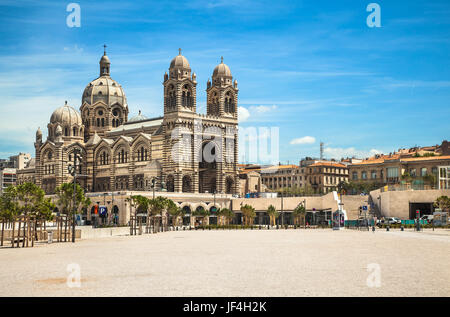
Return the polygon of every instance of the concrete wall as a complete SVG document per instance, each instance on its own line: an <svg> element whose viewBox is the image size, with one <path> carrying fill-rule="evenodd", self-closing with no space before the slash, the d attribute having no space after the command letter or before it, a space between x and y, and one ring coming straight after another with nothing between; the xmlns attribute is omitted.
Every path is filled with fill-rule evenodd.
<svg viewBox="0 0 450 317"><path fill-rule="evenodd" d="M381 211L382 216L387 217L397 217L403 219L409 219L409 203L433 203L439 196L450 196L450 189L445 190L417 190L395 191L380 192L380 190L372 191L370 194L375 204L377 204Z"/></svg>
<svg viewBox="0 0 450 317"><path fill-rule="evenodd" d="M95 229L89 226L82 226L76 228L81 230L81 239L86 239L101 238L114 236L118 236L129 235L130 233L130 227L122 227L100 228L95 228Z"/></svg>
<svg viewBox="0 0 450 317"><path fill-rule="evenodd" d="M292 211L301 203L306 199L306 209L309 210L313 209L320 210L329 208L333 211L338 209L337 201L333 198L333 193L329 193L322 196L294 197L287 197L282 199L281 197L275 198L241 198L232 200L232 210L236 212L240 211L241 204L243 205L248 204L255 208L255 211L266 211L269 206L272 205L279 211L281 210L281 200L283 200L283 211ZM344 205L343 207L347 212L348 219L357 219L359 212L359 206L367 203L368 196L350 195L344 195L342 201Z"/></svg>

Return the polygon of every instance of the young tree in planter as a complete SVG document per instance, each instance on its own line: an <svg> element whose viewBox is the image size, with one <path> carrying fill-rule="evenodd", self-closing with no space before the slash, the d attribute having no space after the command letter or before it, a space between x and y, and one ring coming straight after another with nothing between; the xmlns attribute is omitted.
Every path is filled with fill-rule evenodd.
<svg viewBox="0 0 450 317"><path fill-rule="evenodd" d="M52 202L50 198L44 199L46 198L44 198L38 207L38 218L43 220L46 221L50 221L54 219L53 210L55 209L56 205Z"/></svg>
<svg viewBox="0 0 450 317"><path fill-rule="evenodd" d="M9 186L0 197L0 218L2 218L8 221L10 221L16 216L20 214L19 205L17 198L17 190L15 186Z"/></svg>
<svg viewBox="0 0 450 317"><path fill-rule="evenodd" d="M279 215L278 211L276 209L273 205L270 205L267 210L267 213L270 219L270 224L271 226L275 226L276 219Z"/></svg>
<svg viewBox="0 0 450 317"><path fill-rule="evenodd" d="M251 206L247 204L244 205L240 207L244 220L244 225L252 225L253 223L254 217L256 216L255 209Z"/></svg>
<svg viewBox="0 0 450 317"><path fill-rule="evenodd" d="M39 207L44 200L45 192L41 188L36 185L32 183L25 183L17 186L16 187L15 193L18 204L18 209L20 214L27 215L38 215L39 211Z"/></svg>
<svg viewBox="0 0 450 317"><path fill-rule="evenodd" d="M62 212L68 215L73 215L74 209L76 214L80 213L82 208L87 207L91 204L91 200L87 197L85 195L84 191L80 185L78 184L75 185L75 206L74 203L74 185L71 183L63 183L55 189L55 194L57 199L57 203L61 208Z"/></svg>
<svg viewBox="0 0 450 317"><path fill-rule="evenodd" d="M295 220L299 222L298 223L300 226L300 221L298 220L302 219L303 220L303 224L306 226L305 220L306 214L306 210L303 204L299 204L293 211L294 219L297 219Z"/></svg>

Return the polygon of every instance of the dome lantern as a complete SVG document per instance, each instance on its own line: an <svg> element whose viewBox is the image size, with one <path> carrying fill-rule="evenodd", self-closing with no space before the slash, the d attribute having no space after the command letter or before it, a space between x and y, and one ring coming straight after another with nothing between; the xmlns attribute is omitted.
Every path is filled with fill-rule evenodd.
<svg viewBox="0 0 450 317"><path fill-rule="evenodd" d="M100 77L103 76L110 76L110 61L107 55L106 54L106 45L104 45L104 54L101 58L99 63L100 65Z"/></svg>

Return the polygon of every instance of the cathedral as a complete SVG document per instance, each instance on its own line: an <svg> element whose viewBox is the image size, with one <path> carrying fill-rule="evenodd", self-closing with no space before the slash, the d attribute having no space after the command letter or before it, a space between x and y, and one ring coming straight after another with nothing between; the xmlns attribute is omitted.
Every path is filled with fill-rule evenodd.
<svg viewBox="0 0 450 317"><path fill-rule="evenodd" d="M163 117L149 118L140 113L128 119L129 111L126 97L123 87L111 78L111 62L105 51L99 62L99 77L89 83L84 90L79 111L66 104L54 111L47 126L48 136L44 142L40 128L36 131L35 158L26 169L18 173L18 182L32 180L49 194L54 193L56 187L66 182L72 182L75 153L79 162L76 166L76 181L88 192L125 191L158 191L196 193L237 193L239 184L237 166L238 152L238 112L237 108L238 84L233 78L230 69L223 61L214 68L211 79L207 80L207 114L198 114L196 107L197 78L180 49L178 55L172 59L168 72L164 73L163 88L164 94Z"/></svg>

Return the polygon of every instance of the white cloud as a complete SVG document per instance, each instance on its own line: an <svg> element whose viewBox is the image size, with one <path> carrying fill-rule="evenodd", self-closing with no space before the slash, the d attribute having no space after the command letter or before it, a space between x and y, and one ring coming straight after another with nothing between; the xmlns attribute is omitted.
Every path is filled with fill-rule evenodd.
<svg viewBox="0 0 450 317"><path fill-rule="evenodd" d="M243 122L247 121L247 120L250 116L249 110L243 107L238 107L238 118L239 122Z"/></svg>
<svg viewBox="0 0 450 317"><path fill-rule="evenodd" d="M327 157L332 158L338 159L346 157L348 157L365 158L370 157L376 154L381 154L382 152L380 150L374 149L369 150L371 151L358 150L353 147L347 148L335 148L327 147L323 150Z"/></svg>
<svg viewBox="0 0 450 317"><path fill-rule="evenodd" d="M75 44L74 46L68 47L64 47L64 51L68 52L81 53L83 52L83 48L77 46L79 45Z"/></svg>
<svg viewBox="0 0 450 317"><path fill-rule="evenodd" d="M277 109L277 107L276 105L268 106L260 105L258 106L252 106L249 108L253 111L256 111L258 113L265 113L270 111L273 110Z"/></svg>
<svg viewBox="0 0 450 317"><path fill-rule="evenodd" d="M311 144L315 143L316 139L313 137L309 136L305 136L305 137L298 138L291 140L290 144L294 145L299 144Z"/></svg>

